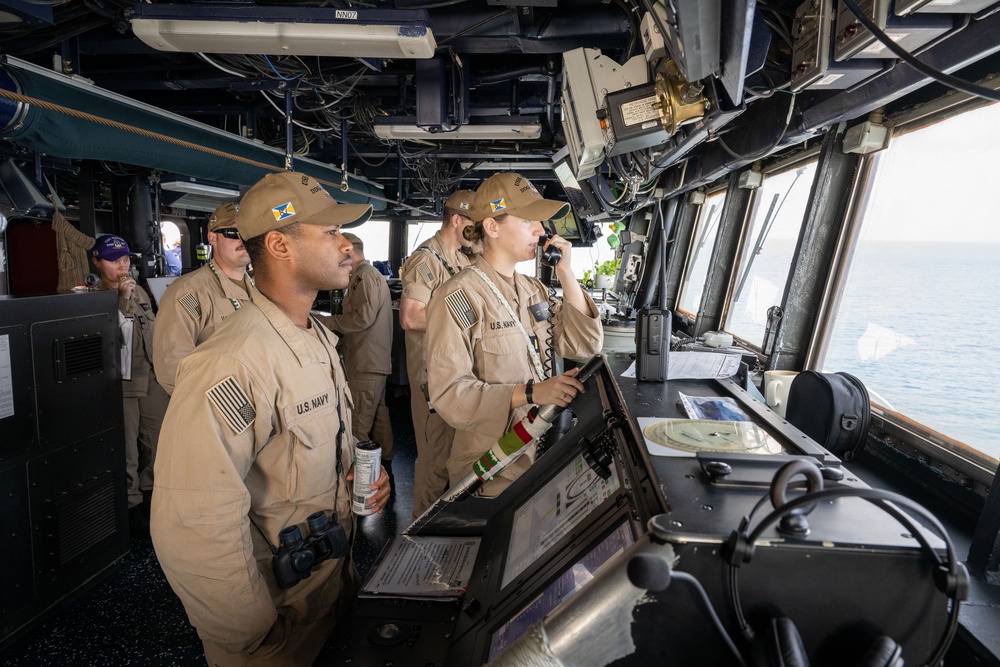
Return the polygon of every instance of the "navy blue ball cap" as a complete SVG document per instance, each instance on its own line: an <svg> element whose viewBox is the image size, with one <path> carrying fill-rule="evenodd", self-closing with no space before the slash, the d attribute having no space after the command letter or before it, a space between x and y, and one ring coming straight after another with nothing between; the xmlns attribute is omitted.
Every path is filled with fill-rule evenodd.
<svg viewBox="0 0 1000 667"><path fill-rule="evenodd" d="M126 255L132 255L127 242L122 238L118 236L109 234L99 237L91 251L92 257L99 259L110 261L115 261Z"/></svg>

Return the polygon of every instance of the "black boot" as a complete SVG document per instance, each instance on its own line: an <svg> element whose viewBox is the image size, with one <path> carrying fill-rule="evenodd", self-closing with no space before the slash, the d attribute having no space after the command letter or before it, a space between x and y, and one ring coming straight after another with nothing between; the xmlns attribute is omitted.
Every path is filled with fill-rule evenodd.
<svg viewBox="0 0 1000 667"><path fill-rule="evenodd" d="M148 504L144 503L129 508L128 513L130 539L150 539L150 522L148 508Z"/></svg>

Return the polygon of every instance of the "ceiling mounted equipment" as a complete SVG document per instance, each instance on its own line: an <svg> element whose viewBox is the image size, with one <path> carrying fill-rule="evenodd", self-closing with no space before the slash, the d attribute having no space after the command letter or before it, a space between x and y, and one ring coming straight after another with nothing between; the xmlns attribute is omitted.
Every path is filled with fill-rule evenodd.
<svg viewBox="0 0 1000 667"><path fill-rule="evenodd" d="M394 122L390 119L377 119L374 128L375 135L382 139L421 139L429 141L460 140L501 140L538 139L541 135L541 123L535 119L518 122L471 124L462 125L453 130L448 131L434 132L416 125L415 120L408 122Z"/></svg>
<svg viewBox="0 0 1000 667"><path fill-rule="evenodd" d="M426 10L380 10L220 5L212 7L185 5L143 4L136 4L131 22L134 34L149 46L160 51L236 54L241 53L279 55L420 59L432 57L437 47Z"/></svg>

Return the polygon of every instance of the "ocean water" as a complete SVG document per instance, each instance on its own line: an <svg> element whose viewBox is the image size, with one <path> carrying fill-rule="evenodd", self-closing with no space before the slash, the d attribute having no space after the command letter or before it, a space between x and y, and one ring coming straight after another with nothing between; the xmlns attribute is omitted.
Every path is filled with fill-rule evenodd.
<svg viewBox="0 0 1000 667"><path fill-rule="evenodd" d="M823 370L848 372L860 378L870 390L873 400L995 458L1000 458L1000 432L996 418L1000 395L1000 244L918 243L866 242L858 249L834 329Z"/></svg>
<svg viewBox="0 0 1000 667"><path fill-rule="evenodd" d="M855 256L847 286L835 323L823 370L848 372L862 379L875 401L993 457L1000 458L1000 434L995 417L1000 400L1000 258L1000 244L974 244L863 242ZM794 246L793 240L769 240L756 259L745 289L726 322L725 329L758 344L762 341L767 308L780 302Z"/></svg>

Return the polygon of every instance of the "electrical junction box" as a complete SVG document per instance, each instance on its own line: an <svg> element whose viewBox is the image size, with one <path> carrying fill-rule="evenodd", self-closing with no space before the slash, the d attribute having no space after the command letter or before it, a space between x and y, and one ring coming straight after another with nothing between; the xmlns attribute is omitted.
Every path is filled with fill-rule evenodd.
<svg viewBox="0 0 1000 667"><path fill-rule="evenodd" d="M762 172L756 169L753 169L741 172L738 178L738 187L742 189L758 189L762 184L763 180L763 176Z"/></svg>
<svg viewBox="0 0 1000 667"><path fill-rule="evenodd" d="M647 62L652 63L661 59L666 56L666 46L663 34L661 32L652 12L648 12L642 16L640 23L640 34L642 38L645 54ZM657 3L653 5L653 11L656 11L661 21L665 21L665 15L662 4Z"/></svg>
<svg viewBox="0 0 1000 667"><path fill-rule="evenodd" d="M607 94L605 108L598 111L604 133L606 155L609 157L662 144L668 140L669 136L661 121L654 84L650 83Z"/></svg>
<svg viewBox="0 0 1000 667"><path fill-rule="evenodd" d="M889 134L887 126L873 124L871 121L866 121L848 129L845 133L843 141L843 153L867 154L881 150L887 147Z"/></svg>
<svg viewBox="0 0 1000 667"><path fill-rule="evenodd" d="M634 56L622 66L596 49L580 48L563 53L562 113L563 127L574 177L579 180L589 178L594 175L605 156L604 134L597 116L598 109L603 107L608 93L649 83L648 67L644 55Z"/></svg>
<svg viewBox="0 0 1000 667"><path fill-rule="evenodd" d="M834 23L833 0L806 0L797 8L792 31L793 36L792 65L790 89L793 93L807 89L814 90L840 90L848 88L878 73L889 61L870 59L855 59L838 62L833 59Z"/></svg>
<svg viewBox="0 0 1000 667"><path fill-rule="evenodd" d="M892 0L857 0L857 5L888 37L902 48L911 53L953 28L953 18L949 15L919 14L903 17L895 16ZM838 7L834 46L834 57L837 62L849 59L896 58L895 54L864 27L847 7L841 3Z"/></svg>

